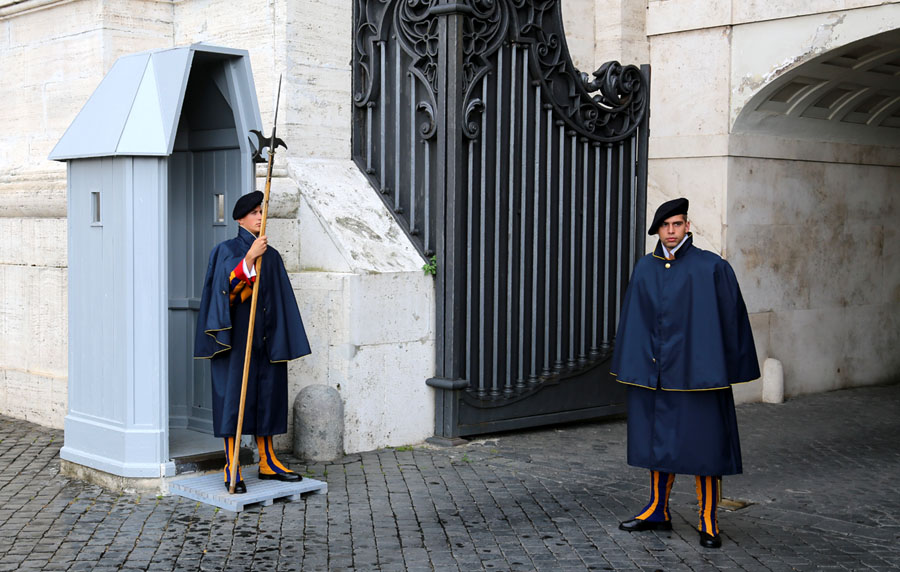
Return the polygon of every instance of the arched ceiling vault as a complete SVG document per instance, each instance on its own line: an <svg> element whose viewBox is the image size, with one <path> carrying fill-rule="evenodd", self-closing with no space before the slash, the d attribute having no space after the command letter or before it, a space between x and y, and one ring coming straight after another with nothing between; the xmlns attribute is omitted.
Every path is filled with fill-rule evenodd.
<svg viewBox="0 0 900 572"><path fill-rule="evenodd" d="M762 89L745 106L734 125L733 133L759 133L791 138L895 147L900 147L900 30L893 30L854 42L827 52L788 71Z"/></svg>

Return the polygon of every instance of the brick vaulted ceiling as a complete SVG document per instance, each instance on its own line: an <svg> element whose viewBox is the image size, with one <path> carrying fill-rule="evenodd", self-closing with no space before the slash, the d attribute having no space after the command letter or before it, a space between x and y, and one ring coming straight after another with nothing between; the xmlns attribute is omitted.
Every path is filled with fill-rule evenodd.
<svg viewBox="0 0 900 572"><path fill-rule="evenodd" d="M784 137L896 147L900 147L900 30L893 30L834 49L790 70L766 86L747 104L734 126L734 133L763 133Z"/></svg>

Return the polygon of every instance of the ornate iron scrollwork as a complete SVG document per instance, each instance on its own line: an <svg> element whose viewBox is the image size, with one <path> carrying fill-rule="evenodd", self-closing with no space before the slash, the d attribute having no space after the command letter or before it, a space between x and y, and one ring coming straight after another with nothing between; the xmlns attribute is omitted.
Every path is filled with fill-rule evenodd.
<svg viewBox="0 0 900 572"><path fill-rule="evenodd" d="M484 109L484 102L476 96L476 89L484 77L494 67L489 58L496 53L507 36L510 20L510 7L506 2L494 0L470 0L468 5L472 11L463 19L463 33L462 44L463 58L462 71L464 96L462 105L464 112L462 116L463 132L466 137L473 139L480 136L480 125L473 115L482 113Z"/></svg>
<svg viewBox="0 0 900 572"><path fill-rule="evenodd" d="M432 6L437 4L437 0L401 0L396 11L395 24L397 38L401 46L413 59L410 69L432 93L436 93L438 89L438 50L439 46L438 23L438 17L431 12Z"/></svg>
<svg viewBox="0 0 900 572"><path fill-rule="evenodd" d="M354 34L354 47L356 55L353 67L354 82L356 90L353 95L355 106L363 108L378 97L378 87L377 76L384 71L376 69L377 61L374 53L376 44L381 41L385 41L388 28L384 24L390 13L389 5L395 0L356 0L356 18Z"/></svg>
<svg viewBox="0 0 900 572"><path fill-rule="evenodd" d="M516 40L534 45L536 56L532 61L533 68L542 85L544 96L570 128L593 141L613 142L628 138L641 122L646 111L648 97L646 84L640 70L634 66L622 66L617 62L608 62L594 72L595 80L586 83L571 62L565 42L558 0L549 0L530 2L511 1L518 4ZM601 93L596 97L591 95L598 87Z"/></svg>
<svg viewBox="0 0 900 572"><path fill-rule="evenodd" d="M643 75L637 67L632 65L623 66L616 60L604 64L593 73L593 78L582 72L582 85L587 92L592 93L599 90L601 94L593 96L593 101L608 112L604 115L592 109L586 119L591 128L596 129L596 121L609 122L612 117L620 116L620 130L626 133L630 133L643 116L646 105L646 92Z"/></svg>
<svg viewBox="0 0 900 572"><path fill-rule="evenodd" d="M394 26L398 44L413 60L407 71L424 87L425 100L416 104L416 110L425 114L426 122L421 125L419 132L423 139L428 140L435 135L437 128L435 113L437 106L435 96L438 90L438 55L440 38L438 32L438 17L432 13L433 6L437 4L437 0L400 0L395 11Z"/></svg>

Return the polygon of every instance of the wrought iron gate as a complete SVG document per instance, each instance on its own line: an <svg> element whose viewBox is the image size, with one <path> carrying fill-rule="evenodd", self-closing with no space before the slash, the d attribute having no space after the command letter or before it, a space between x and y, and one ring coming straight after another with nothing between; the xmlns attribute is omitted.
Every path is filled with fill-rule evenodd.
<svg viewBox="0 0 900 572"><path fill-rule="evenodd" d="M355 0L353 71L353 156L426 259L435 258L437 269L436 376L426 382L437 389L436 437L448 438L622 412L625 392L609 378L608 365L621 297L635 260L643 253L650 69L607 62L591 76L576 71L567 52L558 0Z"/></svg>

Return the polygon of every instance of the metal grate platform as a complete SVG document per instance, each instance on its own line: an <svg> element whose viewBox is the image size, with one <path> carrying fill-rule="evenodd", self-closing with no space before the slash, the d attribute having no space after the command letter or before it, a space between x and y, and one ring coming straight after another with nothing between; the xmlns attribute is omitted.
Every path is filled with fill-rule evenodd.
<svg viewBox="0 0 900 572"><path fill-rule="evenodd" d="M268 506L278 499L283 499L288 501L297 500L305 493L322 494L327 493L327 483L313 479L305 478L298 482L283 482L272 480L258 480L257 471L242 470L244 481L247 487L247 493L230 495L225 488L221 471L195 477L171 479L168 487L170 493L235 512L241 512L247 506L260 503L264 506Z"/></svg>

